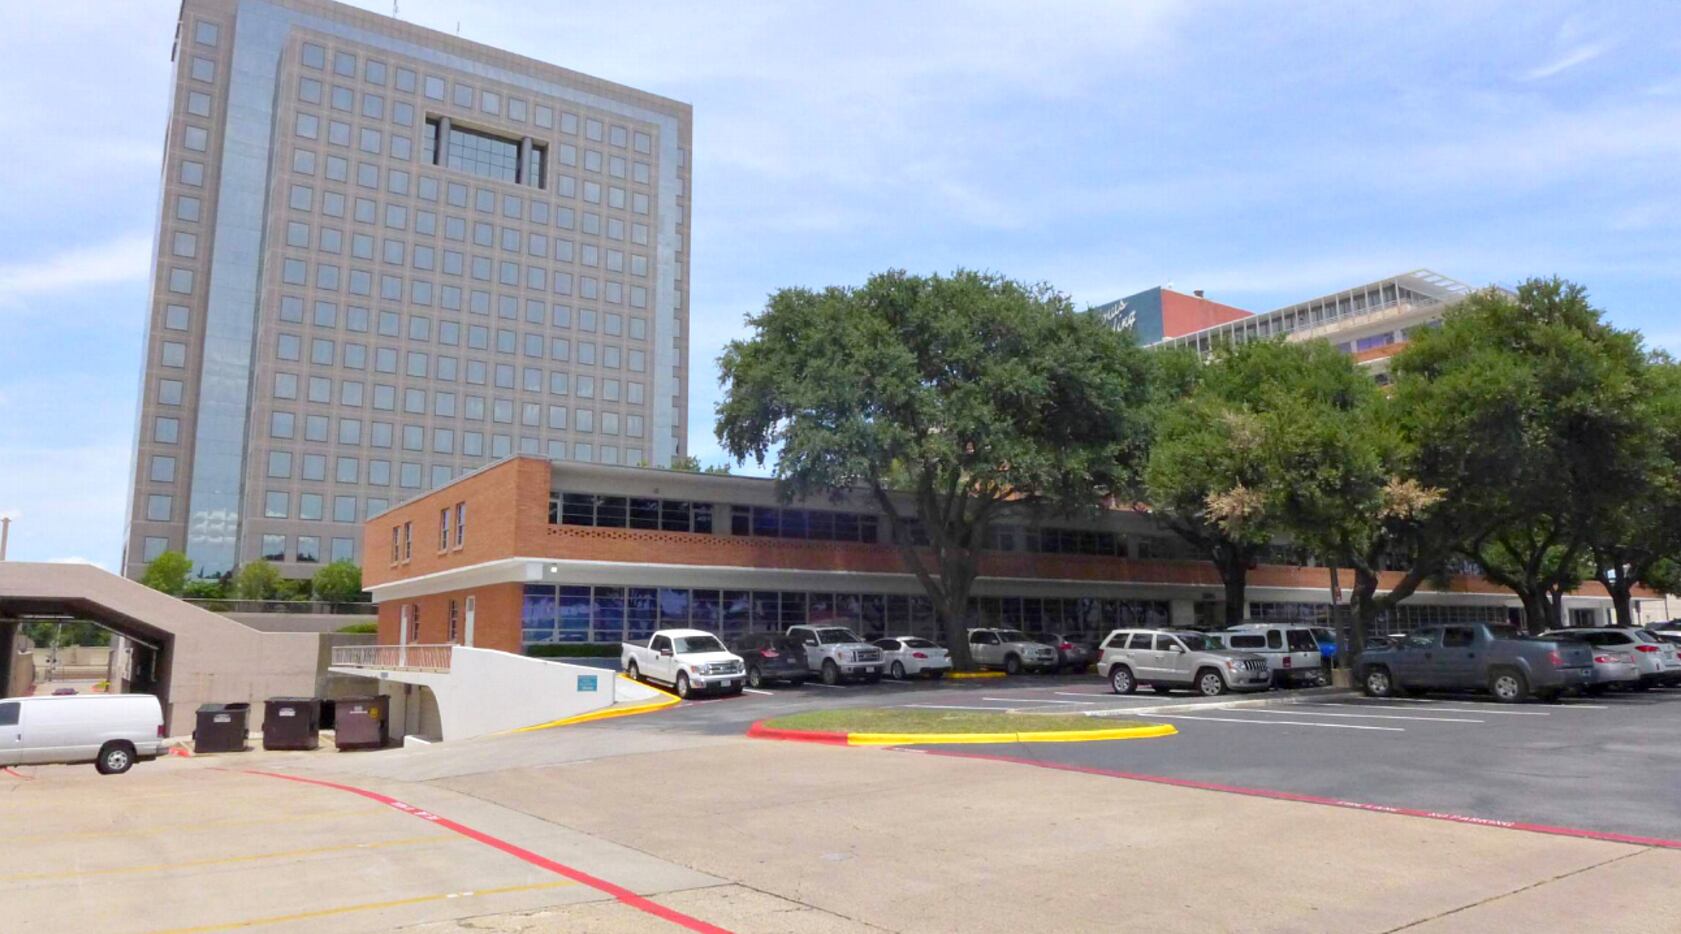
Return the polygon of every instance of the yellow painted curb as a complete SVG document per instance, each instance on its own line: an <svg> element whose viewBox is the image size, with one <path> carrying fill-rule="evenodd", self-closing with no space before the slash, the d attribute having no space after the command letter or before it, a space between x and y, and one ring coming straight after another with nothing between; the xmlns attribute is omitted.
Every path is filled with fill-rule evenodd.
<svg viewBox="0 0 1681 934"><path fill-rule="evenodd" d="M651 685L634 682L665 696L643 704L622 707L613 706L558 720L514 729L505 732L514 733L533 732L563 726L648 713L668 708L681 703L681 698ZM630 680L626 675L620 673L618 677Z"/></svg>
<svg viewBox="0 0 1681 934"><path fill-rule="evenodd" d="M980 679L1003 678L1007 677L1006 673L995 671L955 672L948 672L944 677L951 679Z"/></svg>
<svg viewBox="0 0 1681 934"><path fill-rule="evenodd" d="M857 746L956 744L1046 743L1103 741L1154 738L1176 735L1177 730L1169 723L1149 726L1077 731L1043 731L998 733L847 733L847 744Z"/></svg>

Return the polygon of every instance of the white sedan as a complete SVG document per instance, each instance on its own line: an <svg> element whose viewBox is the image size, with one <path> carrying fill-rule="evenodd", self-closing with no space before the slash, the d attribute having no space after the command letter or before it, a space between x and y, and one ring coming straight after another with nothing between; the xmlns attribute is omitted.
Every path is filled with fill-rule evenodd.
<svg viewBox="0 0 1681 934"><path fill-rule="evenodd" d="M953 668L948 651L927 639L913 636L900 636L874 640L873 644L883 650L883 660L888 672L894 679L903 680L911 676L925 676L938 679Z"/></svg>

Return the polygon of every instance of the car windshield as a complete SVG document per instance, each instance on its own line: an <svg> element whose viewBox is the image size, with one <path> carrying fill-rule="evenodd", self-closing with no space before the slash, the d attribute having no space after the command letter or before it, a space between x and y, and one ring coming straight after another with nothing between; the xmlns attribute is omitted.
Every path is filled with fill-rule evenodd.
<svg viewBox="0 0 1681 934"><path fill-rule="evenodd" d="M686 653L719 652L725 651L724 647L716 637L708 635L681 637L677 639L678 651Z"/></svg>
<svg viewBox="0 0 1681 934"><path fill-rule="evenodd" d="M1201 634L1187 632L1174 634L1184 644L1189 651L1208 651L1215 647L1210 645L1210 641Z"/></svg>
<svg viewBox="0 0 1681 934"><path fill-rule="evenodd" d="M903 646L910 648L938 648L935 644L929 640L918 638L908 638L900 640Z"/></svg>
<svg viewBox="0 0 1681 934"><path fill-rule="evenodd" d="M1024 632L1019 630L999 630L997 634L1002 642L1028 642L1035 641Z"/></svg>
<svg viewBox="0 0 1681 934"><path fill-rule="evenodd" d="M862 641L856 635L849 630L842 628L825 628L817 631L819 641L823 644L853 643Z"/></svg>
<svg viewBox="0 0 1681 934"><path fill-rule="evenodd" d="M1644 630L1635 630L1634 634L1640 641L1648 643L1655 643L1659 642L1658 638L1651 633Z"/></svg>
<svg viewBox="0 0 1681 934"><path fill-rule="evenodd" d="M801 643L796 639L785 637L779 637L770 641L770 647L777 650L782 651L796 652L802 649Z"/></svg>

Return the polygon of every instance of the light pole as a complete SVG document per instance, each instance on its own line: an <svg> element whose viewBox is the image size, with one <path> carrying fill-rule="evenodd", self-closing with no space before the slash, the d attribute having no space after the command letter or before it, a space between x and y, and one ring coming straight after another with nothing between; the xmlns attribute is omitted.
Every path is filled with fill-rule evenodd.
<svg viewBox="0 0 1681 934"><path fill-rule="evenodd" d="M0 516L0 561L6 560L7 544L9 537L9 527L12 520L10 516Z"/></svg>

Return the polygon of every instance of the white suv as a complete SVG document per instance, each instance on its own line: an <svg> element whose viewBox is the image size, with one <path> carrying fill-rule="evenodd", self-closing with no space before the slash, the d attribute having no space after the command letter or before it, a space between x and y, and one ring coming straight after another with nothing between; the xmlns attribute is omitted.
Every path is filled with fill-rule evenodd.
<svg viewBox="0 0 1681 934"><path fill-rule="evenodd" d="M1218 634L1229 649L1263 655L1268 661L1274 686L1281 687L1323 684L1322 655L1312 626L1297 624L1261 623L1241 623Z"/></svg>
<svg viewBox="0 0 1681 934"><path fill-rule="evenodd" d="M1008 675L1016 675L1027 669L1042 671L1056 669L1059 655L1054 647L1039 642L1020 630L1006 629L969 629L968 634L970 654L976 664L992 668L1002 668Z"/></svg>

